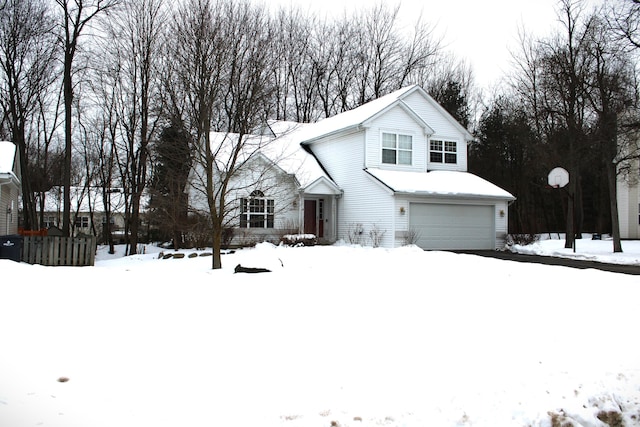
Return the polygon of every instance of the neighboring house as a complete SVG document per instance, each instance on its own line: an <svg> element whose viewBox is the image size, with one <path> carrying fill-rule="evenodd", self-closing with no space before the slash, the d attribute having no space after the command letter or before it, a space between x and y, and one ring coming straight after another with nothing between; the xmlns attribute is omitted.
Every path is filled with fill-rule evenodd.
<svg viewBox="0 0 640 427"><path fill-rule="evenodd" d="M617 197L620 237L623 239L640 239L640 187L639 183L640 177L638 173L626 175L619 175L617 181ZM629 162L631 162L630 171L638 171L640 168L640 163L637 159Z"/></svg>
<svg viewBox="0 0 640 427"><path fill-rule="evenodd" d="M19 155L16 145L11 142L5 141L0 141L0 236L7 235L14 235L18 233L18 221L19 211L18 202L21 192L21 179Z"/></svg>
<svg viewBox="0 0 640 427"><path fill-rule="evenodd" d="M98 237L98 242L106 242L108 231L104 200L102 188L96 187L71 187L71 228L73 236L84 235L94 235ZM124 243L125 217L125 196L121 189L113 189L108 193L110 209L110 229L115 242ZM62 228L63 200L63 187L54 187L45 193L44 214L44 227L48 229L57 228ZM41 203L38 199L36 203Z"/></svg>
<svg viewBox="0 0 640 427"><path fill-rule="evenodd" d="M243 160L243 173L238 175L230 195L235 202L232 214L237 233L274 237L290 232L314 234L323 242L342 241L390 248L412 243L426 249L494 249L504 247L507 231L509 202L515 199L513 195L487 181L467 172L467 144L473 137L420 87L411 85L352 110L311 124L302 125L279 122L271 123L272 136L254 136L259 143L257 153ZM214 134L212 147L218 147L220 138L230 139L230 135Z"/></svg>

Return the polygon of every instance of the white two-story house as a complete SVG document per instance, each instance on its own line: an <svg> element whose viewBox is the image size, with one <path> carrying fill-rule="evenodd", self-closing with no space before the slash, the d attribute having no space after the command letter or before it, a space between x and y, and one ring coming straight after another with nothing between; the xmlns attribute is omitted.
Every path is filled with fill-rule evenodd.
<svg viewBox="0 0 640 427"><path fill-rule="evenodd" d="M231 211L238 231L276 236L283 230L316 235L320 241L329 243L338 241L391 248L413 243L425 249L494 249L504 247L508 221L508 203L516 198L510 193L483 179L467 172L467 144L473 137L419 86L409 86L349 111L311 124L299 125L272 123L273 139L258 156L252 155L245 165L246 173L270 175L268 180L237 180L243 183L233 190L236 206Z"/></svg>

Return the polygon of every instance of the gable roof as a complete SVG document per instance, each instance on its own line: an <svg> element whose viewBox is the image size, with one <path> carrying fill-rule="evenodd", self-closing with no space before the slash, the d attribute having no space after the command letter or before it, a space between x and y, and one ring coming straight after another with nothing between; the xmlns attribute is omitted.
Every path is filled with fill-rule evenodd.
<svg viewBox="0 0 640 427"><path fill-rule="evenodd" d="M403 88L364 104L356 108L319 121L309 125L303 136L301 144L309 144L315 140L361 127L366 127L369 122L396 106L401 107L419 123L427 135L431 135L436 132L403 100L416 91L433 107L458 129L464 136L466 140L473 140L472 135L461 125L439 104L427 93L420 86L412 85Z"/></svg>
<svg viewBox="0 0 640 427"><path fill-rule="evenodd" d="M240 153L239 164L247 163L258 156L265 158L285 173L295 176L301 188L304 189L312 184L322 181L338 190L337 186L312 153L300 145L300 140L311 125L285 121L270 121L268 125L271 135L244 135L247 150ZM217 132L212 132L211 137L212 150L216 150L219 154L230 149L237 141L240 135ZM223 144L227 145L226 149L219 149Z"/></svg>
<svg viewBox="0 0 640 427"><path fill-rule="evenodd" d="M515 200L514 196L505 190L469 172L450 171L410 172L367 168L366 172L392 190L397 193L446 197L469 198L484 198L506 200Z"/></svg>

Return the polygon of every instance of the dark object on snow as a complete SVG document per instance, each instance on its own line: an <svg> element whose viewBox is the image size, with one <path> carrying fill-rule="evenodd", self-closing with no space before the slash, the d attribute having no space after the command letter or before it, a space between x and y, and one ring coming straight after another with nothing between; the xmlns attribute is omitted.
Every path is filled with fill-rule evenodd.
<svg viewBox="0 0 640 427"><path fill-rule="evenodd" d="M0 259L6 259L11 260L17 262L21 262L22 255L23 237L20 235L7 235L0 237Z"/></svg>
<svg viewBox="0 0 640 427"><path fill-rule="evenodd" d="M271 270L263 268L259 268L243 267L239 264L234 268L234 273L255 273L270 272Z"/></svg>

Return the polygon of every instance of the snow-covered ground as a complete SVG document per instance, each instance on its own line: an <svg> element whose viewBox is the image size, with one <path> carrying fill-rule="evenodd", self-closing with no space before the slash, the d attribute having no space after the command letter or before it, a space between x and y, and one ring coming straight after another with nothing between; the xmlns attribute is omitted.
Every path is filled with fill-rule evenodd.
<svg viewBox="0 0 640 427"><path fill-rule="evenodd" d="M640 343L638 339L640 276L522 263L406 247L389 250L342 245L293 248L261 244L254 248L223 255L223 270L211 270L211 256L159 259L158 248L147 246L142 256L107 256L102 247L95 268L41 267L0 259L0 427L154 427L267 426L290 427L369 426L573 426L640 425ZM601 258L611 255L611 241L578 240L575 256ZM606 261L639 262L639 242L623 242L624 253ZM529 249L563 256L563 241L544 240ZM233 273L235 265L270 268L270 273L251 274Z"/></svg>
<svg viewBox="0 0 640 427"><path fill-rule="evenodd" d="M622 253L613 253L613 242L609 236L602 236L602 240L593 240L591 234L585 234L582 239L578 239L573 248L565 248L565 244L564 235L554 234L546 234L540 236L538 241L529 245L515 245L510 249L514 252L525 254L558 257L615 264L634 265L640 266L640 241L634 240L623 240L621 244L623 251Z"/></svg>

